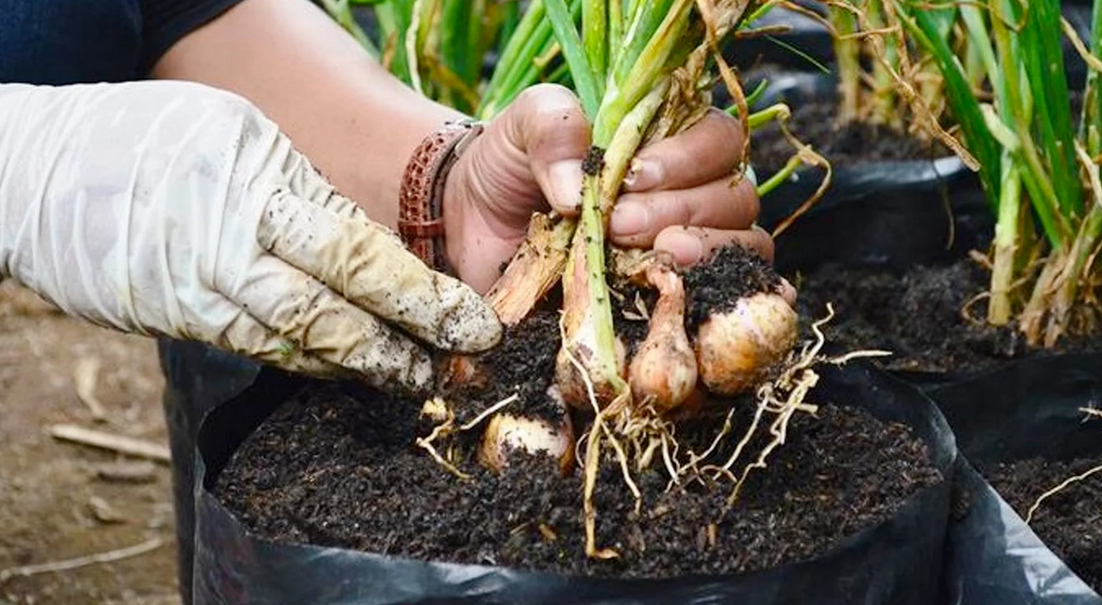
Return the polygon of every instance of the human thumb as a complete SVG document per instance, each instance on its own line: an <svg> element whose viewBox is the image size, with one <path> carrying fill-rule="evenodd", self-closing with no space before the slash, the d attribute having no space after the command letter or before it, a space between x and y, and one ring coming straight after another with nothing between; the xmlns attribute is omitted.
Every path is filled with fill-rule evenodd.
<svg viewBox="0 0 1102 605"><path fill-rule="evenodd" d="M567 88L552 84L542 84L526 89L502 115L500 119L506 139L514 149L527 159L527 168L552 209L567 216L577 214L581 201L582 173L581 162L590 144L590 125L576 96Z"/></svg>

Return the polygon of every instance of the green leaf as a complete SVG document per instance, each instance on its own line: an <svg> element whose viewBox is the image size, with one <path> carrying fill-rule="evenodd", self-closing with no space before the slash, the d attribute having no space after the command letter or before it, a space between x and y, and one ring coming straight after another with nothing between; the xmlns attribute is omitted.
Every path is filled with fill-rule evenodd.
<svg viewBox="0 0 1102 605"><path fill-rule="evenodd" d="M607 0L583 0L582 11L582 40L586 53L586 57L593 72L598 86L598 95L601 95L607 70L607 64L609 49L609 38Z"/></svg>
<svg viewBox="0 0 1102 605"><path fill-rule="evenodd" d="M946 39L938 36L937 23L915 2L908 2L901 11L901 20L916 42L929 52L937 64L944 79L946 100L964 135L965 146L980 164L980 177L993 211L997 211L997 202L999 198L1000 158L1001 149L988 128L979 104L969 84L963 67L948 45Z"/></svg>
<svg viewBox="0 0 1102 605"><path fill-rule="evenodd" d="M1084 90L1083 110L1079 136L1080 140L1084 142L1089 155L1094 157L1102 153L1102 97L1099 86L1100 74L1096 69L1089 69ZM1102 0L1097 0L1092 4L1091 33L1088 46L1092 54L1097 57L1102 55Z"/></svg>
<svg viewBox="0 0 1102 605"><path fill-rule="evenodd" d="M595 119L601 103L600 88L593 70L587 59L580 37L564 0L544 0L548 17L567 63L579 97L586 114L591 121Z"/></svg>
<svg viewBox="0 0 1102 605"><path fill-rule="evenodd" d="M382 39L381 45L385 48L388 41L394 41L395 45L393 60L389 70L407 85L411 84L408 62L406 56L405 38L412 18L413 0L388 0L381 3L374 8Z"/></svg>
<svg viewBox="0 0 1102 605"><path fill-rule="evenodd" d="M1033 100L1033 123L1038 129L1037 139L1048 169L1062 214L1070 218L1078 215L1082 210L1082 195L1074 149L1075 131L1072 125L1069 93L1064 68L1062 42L1063 37L1060 8L1057 0L1029 0L1026 4L1025 24L1018 33L1025 58L1025 65Z"/></svg>

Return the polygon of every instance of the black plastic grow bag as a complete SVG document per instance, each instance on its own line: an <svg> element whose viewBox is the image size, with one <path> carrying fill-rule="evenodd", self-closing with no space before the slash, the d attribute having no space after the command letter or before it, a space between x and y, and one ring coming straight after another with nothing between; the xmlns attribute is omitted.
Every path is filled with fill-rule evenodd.
<svg viewBox="0 0 1102 605"><path fill-rule="evenodd" d="M938 598L951 491L950 475L957 456L952 435L936 407L916 390L867 364L855 362L842 369L825 367L815 393L839 401L858 401L880 418L908 424L926 442L946 480L917 492L889 520L851 536L828 554L813 560L752 574L655 580L614 580L528 572L507 568L427 562L340 549L278 543L250 534L208 490L235 449L267 417L294 392L311 382L265 368L253 385L206 416L198 436L196 459L196 548L194 590L196 603L337 604L363 605L449 603L491 604L740 603L866 603L931 604Z"/></svg>
<svg viewBox="0 0 1102 605"><path fill-rule="evenodd" d="M784 31L777 31L767 35L744 38L728 43L724 51L725 58L738 68L745 70L764 65L779 67L796 71L819 71L833 62L833 41L829 31L821 22L812 17L779 5L772 9L761 18L750 25L753 29L772 28L784 28ZM795 2L806 10L822 15L822 8L811 2Z"/></svg>
<svg viewBox="0 0 1102 605"><path fill-rule="evenodd" d="M800 217L776 241L776 265L782 272L794 269L809 271L825 261L885 266L902 270L916 262L936 262L957 257L977 245L977 237L992 220L978 176L953 154L943 157L902 161L881 161L834 168L832 185L807 213ZM825 173L819 168L801 168L792 181L788 181L762 199L759 224L770 230L791 214L819 188ZM781 101L794 105L834 97L834 78L814 73L788 73L773 76L758 105L762 107ZM759 181L770 175L756 165Z"/></svg>
<svg viewBox="0 0 1102 605"><path fill-rule="evenodd" d="M1102 597L1083 582L1043 542L971 464L984 465L1039 457L1062 459L1102 455L1102 423L1084 422L1079 407L1102 406L1102 353L1021 360L996 371L930 391L930 396L936 401L953 428L962 456L956 484L970 504L964 515L952 524L949 541L947 583L950 603L962 605L1102 605Z"/></svg>

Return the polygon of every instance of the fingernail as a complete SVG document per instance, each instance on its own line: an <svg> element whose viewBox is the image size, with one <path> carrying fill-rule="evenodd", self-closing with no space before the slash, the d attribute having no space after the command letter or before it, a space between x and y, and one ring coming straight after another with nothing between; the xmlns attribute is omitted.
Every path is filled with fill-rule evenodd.
<svg viewBox="0 0 1102 605"><path fill-rule="evenodd" d="M658 185L662 178L661 171L661 165L652 161L644 161L637 158L634 158L624 179L625 188L631 191L641 191L648 190Z"/></svg>
<svg viewBox="0 0 1102 605"><path fill-rule="evenodd" d="M703 259L704 253L703 242L697 236L686 230L668 232L664 238L662 247L673 255L679 265L685 266L697 264Z"/></svg>
<svg viewBox="0 0 1102 605"><path fill-rule="evenodd" d="M610 230L617 235L628 236L649 231L651 219L649 209L641 203L623 202L616 205L610 218Z"/></svg>
<svg viewBox="0 0 1102 605"><path fill-rule="evenodd" d="M579 161L570 160L557 162L548 167L548 174L550 181L551 195L555 198L547 201L558 210L575 210L581 207L582 172Z"/></svg>

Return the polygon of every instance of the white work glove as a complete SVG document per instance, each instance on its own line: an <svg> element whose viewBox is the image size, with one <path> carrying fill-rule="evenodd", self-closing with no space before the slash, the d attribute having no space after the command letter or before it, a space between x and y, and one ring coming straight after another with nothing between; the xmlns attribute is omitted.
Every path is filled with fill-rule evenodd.
<svg viewBox="0 0 1102 605"><path fill-rule="evenodd" d="M0 85L0 278L11 277L73 315L122 331L205 342L229 351L293 370L321 376L355 375L380 388L424 390L432 380L431 357L415 340L446 350L477 353L498 343L502 330L495 314L475 291L456 280L430 270L390 230L371 222L355 204L337 194L271 121L243 98L207 87L180 81L55 87Z"/></svg>

